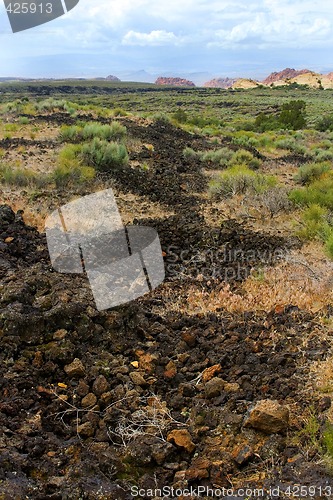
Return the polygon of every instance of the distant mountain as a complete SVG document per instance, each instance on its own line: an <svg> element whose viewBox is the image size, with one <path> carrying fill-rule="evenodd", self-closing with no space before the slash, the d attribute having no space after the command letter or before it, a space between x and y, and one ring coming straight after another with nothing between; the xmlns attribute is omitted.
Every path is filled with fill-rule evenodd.
<svg viewBox="0 0 333 500"><path fill-rule="evenodd" d="M120 82L121 80L117 77L113 75L110 75L105 78L107 81Z"/></svg>
<svg viewBox="0 0 333 500"><path fill-rule="evenodd" d="M195 87L195 84L191 81L186 79L174 77L158 77L155 82L156 85L180 86L183 87Z"/></svg>
<svg viewBox="0 0 333 500"><path fill-rule="evenodd" d="M292 68L287 68L279 72L275 72L271 73L271 74L261 82L265 85L269 85L273 84L278 81L295 78L302 74L311 73L311 71L307 69L300 70L296 70Z"/></svg>
<svg viewBox="0 0 333 500"><path fill-rule="evenodd" d="M205 83L204 82L204 87L213 88L222 88L224 89L231 88L233 85L237 80L238 79L231 78L225 77L227 78L215 78Z"/></svg>

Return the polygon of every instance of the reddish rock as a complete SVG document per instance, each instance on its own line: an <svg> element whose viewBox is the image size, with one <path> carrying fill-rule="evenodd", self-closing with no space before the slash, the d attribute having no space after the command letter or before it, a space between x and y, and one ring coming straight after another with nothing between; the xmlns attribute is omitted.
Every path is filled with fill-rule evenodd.
<svg viewBox="0 0 333 500"><path fill-rule="evenodd" d="M232 453L232 456L236 463L240 465L243 465L249 461L254 455L253 449L248 445L243 444L235 448Z"/></svg>
<svg viewBox="0 0 333 500"><path fill-rule="evenodd" d="M187 452L192 453L195 449L195 445L192 441L192 439L191 435L188 430L184 429L176 429L172 431L167 435L167 441L173 443L177 446L185 449Z"/></svg>
<svg viewBox="0 0 333 500"><path fill-rule="evenodd" d="M244 424L245 427L251 427L268 434L278 433L287 429L289 421L289 409L279 404L278 401L270 400L263 400L258 402L251 412Z"/></svg>
<svg viewBox="0 0 333 500"><path fill-rule="evenodd" d="M188 481L191 481L204 479L209 477L209 474L208 469L210 465L210 461L207 459L201 458L199 458L193 462L191 466L186 472L185 476Z"/></svg>
<svg viewBox="0 0 333 500"><path fill-rule="evenodd" d="M206 368L203 372L202 376L202 380L203 382L207 382L213 378L217 373L221 372L221 365L219 364Z"/></svg>
<svg viewBox="0 0 333 500"><path fill-rule="evenodd" d="M274 72L270 74L267 78L262 81L262 83L266 85L270 85L275 82L278 81L286 79L291 79L296 77L302 74L311 73L311 71L307 69L300 70L296 70L292 68L287 68L279 72Z"/></svg>
<svg viewBox="0 0 333 500"><path fill-rule="evenodd" d="M164 373L164 375L165 377L170 379L174 378L177 373L177 368L174 362L171 360L166 366Z"/></svg>

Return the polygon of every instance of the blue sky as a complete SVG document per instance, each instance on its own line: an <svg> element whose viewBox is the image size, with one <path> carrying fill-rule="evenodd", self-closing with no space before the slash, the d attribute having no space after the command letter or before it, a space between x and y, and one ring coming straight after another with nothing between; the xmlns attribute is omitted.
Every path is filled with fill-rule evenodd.
<svg viewBox="0 0 333 500"><path fill-rule="evenodd" d="M80 0L78 6L64 16L44 25L20 33L12 34L3 3L0 1L0 76L47 77L83 77L115 75L124 76L126 72L145 70L153 75L166 74L188 75L201 72L216 76L230 76L263 77L273 70L279 70L285 67L308 68L316 71L327 72L333 70L333 3L320 0L138 0Z"/></svg>

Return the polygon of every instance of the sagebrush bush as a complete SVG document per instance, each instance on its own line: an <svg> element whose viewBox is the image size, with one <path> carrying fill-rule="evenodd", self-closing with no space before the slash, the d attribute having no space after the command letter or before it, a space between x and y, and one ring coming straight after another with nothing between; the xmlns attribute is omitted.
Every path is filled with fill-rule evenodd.
<svg viewBox="0 0 333 500"><path fill-rule="evenodd" d="M317 148L312 151L313 156L315 157L316 161L320 162L327 161L332 161L333 159L333 149L326 150L319 148Z"/></svg>
<svg viewBox="0 0 333 500"><path fill-rule="evenodd" d="M186 147L183 151L183 156L184 158L189 160L194 159L200 159L200 154L195 151L191 148L190 147Z"/></svg>
<svg viewBox="0 0 333 500"><path fill-rule="evenodd" d="M109 125L105 125L98 123L92 122L94 123L88 123L83 125L65 126L62 127L59 134L59 139L64 142L78 141L89 140L94 138L98 138L106 140L114 140L124 138L127 132L126 128L117 122L113 122Z"/></svg>
<svg viewBox="0 0 333 500"><path fill-rule="evenodd" d="M298 205L309 206L315 204L325 207L333 211L333 177L326 174L325 178L317 180L305 188L292 190L289 195L292 202Z"/></svg>
<svg viewBox="0 0 333 500"><path fill-rule="evenodd" d="M30 123L30 121L28 117L23 116L19 118L19 123L22 125L26 125Z"/></svg>
<svg viewBox="0 0 333 500"><path fill-rule="evenodd" d="M171 119L170 118L166 113L161 112L157 112L153 114L152 118L155 122L159 122L162 124L169 124L171 123Z"/></svg>
<svg viewBox="0 0 333 500"><path fill-rule="evenodd" d="M329 131L333 131L333 115L325 115L317 122L316 127L317 130L324 132L328 130Z"/></svg>
<svg viewBox="0 0 333 500"><path fill-rule="evenodd" d="M298 172L294 178L296 182L297 182L303 185L307 185L318 179L325 173L330 171L331 167L329 163L322 162L320 163L310 163L303 165L299 168Z"/></svg>
<svg viewBox="0 0 333 500"><path fill-rule="evenodd" d="M128 164L128 155L125 145L114 142L110 142L96 138L91 142L83 145L81 151L80 156L84 163L95 168L99 171L106 172L122 167Z"/></svg>
<svg viewBox="0 0 333 500"><path fill-rule="evenodd" d="M310 240L318 238L322 240L325 240L329 226L327 220L328 212L327 208L326 208L314 203L304 210L301 216L301 227L298 232L298 236L307 240Z"/></svg>
<svg viewBox="0 0 333 500"><path fill-rule="evenodd" d="M184 158L189 159L193 159L201 161L205 163L212 163L217 165L226 166L232 157L233 153L230 149L226 148L226 147L215 150L207 151L195 151L191 148L188 147L183 150L183 154Z"/></svg>
<svg viewBox="0 0 333 500"><path fill-rule="evenodd" d="M261 164L261 161L257 158L255 158L253 154L250 152L246 150L242 149L240 149L233 154L229 162L229 166L240 165L244 165L249 167L250 168L254 169L258 169Z"/></svg>
<svg viewBox="0 0 333 500"><path fill-rule="evenodd" d="M218 164L222 166L226 166L230 160L232 156L232 151L227 148L221 148L214 151L201 152L200 157L203 162L211 162L215 164Z"/></svg>
<svg viewBox="0 0 333 500"><path fill-rule="evenodd" d="M236 165L223 172L210 183L209 188L211 195L219 197L229 197L238 194L243 194L249 191L256 193L261 193L266 191L266 190L275 186L277 182L276 177L260 174L255 172L249 168L243 165Z"/></svg>
<svg viewBox="0 0 333 500"><path fill-rule="evenodd" d="M66 125L61 127L58 137L62 142L71 142L77 140L78 137L82 129L78 126L66 126Z"/></svg>
<svg viewBox="0 0 333 500"><path fill-rule="evenodd" d="M300 154L304 154L308 151L307 150L306 146L303 145L296 141L294 138L290 137L291 138L282 139L278 140L275 144L276 148L281 149L288 150L294 153Z"/></svg>

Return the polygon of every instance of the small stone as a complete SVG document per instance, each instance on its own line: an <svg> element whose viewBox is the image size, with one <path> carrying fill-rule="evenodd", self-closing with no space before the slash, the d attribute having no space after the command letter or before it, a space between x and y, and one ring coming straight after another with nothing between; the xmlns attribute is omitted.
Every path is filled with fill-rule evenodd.
<svg viewBox="0 0 333 500"><path fill-rule="evenodd" d="M158 465L163 465L164 463L171 454L173 452L174 448L171 443L157 443L153 448L152 452L152 456Z"/></svg>
<svg viewBox="0 0 333 500"><path fill-rule="evenodd" d="M240 387L238 383L230 383L226 382L224 385L224 391L228 393L237 392L240 390Z"/></svg>
<svg viewBox="0 0 333 500"><path fill-rule="evenodd" d="M181 333L182 340L186 342L186 343L189 347L193 347L195 346L197 341L195 333L187 331L185 331Z"/></svg>
<svg viewBox="0 0 333 500"><path fill-rule="evenodd" d="M224 390L225 380L224 382L221 378L215 377L214 377L205 384L205 390L206 396L209 400L210 399L220 396Z"/></svg>
<svg viewBox="0 0 333 500"><path fill-rule="evenodd" d="M34 358L32 362L32 365L37 368L41 368L42 367L44 362L43 360L43 356L41 351L37 351L35 354Z"/></svg>
<svg viewBox="0 0 333 500"><path fill-rule="evenodd" d="M204 383L207 382L213 378L217 373L221 372L221 365L219 364L206 368L203 372L202 376L202 380Z"/></svg>
<svg viewBox="0 0 333 500"><path fill-rule="evenodd" d="M51 486L59 488L63 487L66 480L67 479L63 476L53 476L48 479L48 484Z"/></svg>
<svg viewBox="0 0 333 500"><path fill-rule="evenodd" d="M78 396L82 397L86 396L89 392L89 385L86 383L81 379L80 380L76 389L76 392Z"/></svg>
<svg viewBox="0 0 333 500"><path fill-rule="evenodd" d="M279 404L278 401L272 400L263 400L258 402L251 412L244 424L244 427L251 427L268 434L278 433L279 432L284 431L288 428L289 418L289 409Z"/></svg>
<svg viewBox="0 0 333 500"><path fill-rule="evenodd" d="M178 471L175 473L174 480L176 482L180 481L184 481L186 476L186 471L184 470L182 471Z"/></svg>
<svg viewBox="0 0 333 500"><path fill-rule="evenodd" d="M83 408L87 408L95 405L97 401L97 399L96 395L92 393L89 393L82 399L81 404Z"/></svg>
<svg viewBox="0 0 333 500"><path fill-rule="evenodd" d="M81 377L85 376L85 369L83 364L80 359L76 358L75 358L71 364L65 365L64 370L69 377Z"/></svg>
<svg viewBox="0 0 333 500"><path fill-rule="evenodd" d="M254 455L253 449L248 445L241 445L237 447L233 450L232 456L233 458L237 464L242 465L248 462Z"/></svg>
<svg viewBox="0 0 333 500"><path fill-rule="evenodd" d="M61 330L58 330L54 333L53 338L55 340L63 340L66 336L68 332L64 329L59 329Z"/></svg>
<svg viewBox="0 0 333 500"><path fill-rule="evenodd" d="M201 480L209 477L209 474L208 469L210 466L210 462L208 459L202 458L198 458L192 463L190 468L186 471L186 479L189 481Z"/></svg>
<svg viewBox="0 0 333 500"><path fill-rule="evenodd" d="M131 372L130 375L130 377L132 381L135 385L144 386L148 385L147 384L146 380L144 378L140 373L136 372Z"/></svg>
<svg viewBox="0 0 333 500"><path fill-rule="evenodd" d="M104 393L108 391L109 387L109 384L107 380L104 375L99 375L95 380L93 384L92 390L96 396L100 396Z"/></svg>
<svg viewBox="0 0 333 500"><path fill-rule="evenodd" d="M195 449L196 445L192 442L192 438L191 435L188 430L184 429L178 429L171 431L167 436L167 441L169 442L173 442L176 446L184 448L187 452L192 453Z"/></svg>
<svg viewBox="0 0 333 500"><path fill-rule="evenodd" d="M88 421L82 424L77 427L77 433L82 436L87 437L92 437L94 434L94 429L91 423L91 422Z"/></svg>
<svg viewBox="0 0 333 500"><path fill-rule="evenodd" d="M108 405L112 402L113 398L113 393L109 391L104 393L100 396L100 400L103 404Z"/></svg>
<svg viewBox="0 0 333 500"><path fill-rule="evenodd" d="M174 362L171 360L166 366L164 373L164 375L165 377L170 379L174 378L177 373L177 368Z"/></svg>

